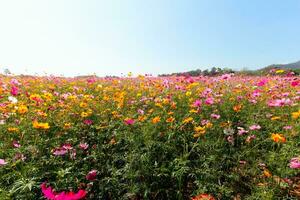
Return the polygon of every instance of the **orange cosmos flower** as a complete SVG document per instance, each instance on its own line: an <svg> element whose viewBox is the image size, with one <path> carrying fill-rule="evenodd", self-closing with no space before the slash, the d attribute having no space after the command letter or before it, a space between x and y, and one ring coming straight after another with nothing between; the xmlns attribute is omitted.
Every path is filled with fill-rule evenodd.
<svg viewBox="0 0 300 200"><path fill-rule="evenodd" d="M176 119L174 117L170 117L166 119L166 122L170 123L174 121Z"/></svg>
<svg viewBox="0 0 300 200"><path fill-rule="evenodd" d="M208 194L200 194L194 197L193 196L191 200L214 200L216 199L212 196Z"/></svg>
<svg viewBox="0 0 300 200"><path fill-rule="evenodd" d="M274 142L279 143L285 143L286 141L286 139L283 134L273 133L271 136L271 138Z"/></svg>
<svg viewBox="0 0 300 200"><path fill-rule="evenodd" d="M152 123L155 124L161 121L161 118L158 116L157 116L152 119Z"/></svg>
<svg viewBox="0 0 300 200"><path fill-rule="evenodd" d="M28 111L28 110L27 106L23 105L22 105L18 107L18 113L23 114L27 113Z"/></svg>
<svg viewBox="0 0 300 200"><path fill-rule="evenodd" d="M233 109L235 112L240 112L242 108L242 105L240 104L236 105L233 107Z"/></svg>

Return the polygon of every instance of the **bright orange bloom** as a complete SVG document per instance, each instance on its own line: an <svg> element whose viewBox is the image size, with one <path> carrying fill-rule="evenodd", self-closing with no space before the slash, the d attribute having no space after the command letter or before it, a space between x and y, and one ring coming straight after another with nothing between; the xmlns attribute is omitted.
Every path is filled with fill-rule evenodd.
<svg viewBox="0 0 300 200"><path fill-rule="evenodd" d="M170 123L174 121L176 119L174 117L170 117L166 119L166 122Z"/></svg>
<svg viewBox="0 0 300 200"><path fill-rule="evenodd" d="M242 105L240 104L236 105L233 107L233 109L235 112L240 112L242 108Z"/></svg>
<svg viewBox="0 0 300 200"><path fill-rule="evenodd" d="M216 199L212 196L208 194L200 194L194 197L193 196L191 200L214 200Z"/></svg>
<svg viewBox="0 0 300 200"><path fill-rule="evenodd" d="M38 121L34 121L33 123L33 127L37 129L49 129L50 127L48 123L39 123Z"/></svg>
<svg viewBox="0 0 300 200"><path fill-rule="evenodd" d="M18 113L23 114L27 113L28 111L28 110L27 106L23 105L22 105L18 107Z"/></svg>
<svg viewBox="0 0 300 200"><path fill-rule="evenodd" d="M271 138L274 142L279 143L285 143L286 141L286 139L283 134L273 133L271 136Z"/></svg>
<svg viewBox="0 0 300 200"><path fill-rule="evenodd" d="M158 116L157 116L152 119L152 123L155 124L161 121L161 118Z"/></svg>

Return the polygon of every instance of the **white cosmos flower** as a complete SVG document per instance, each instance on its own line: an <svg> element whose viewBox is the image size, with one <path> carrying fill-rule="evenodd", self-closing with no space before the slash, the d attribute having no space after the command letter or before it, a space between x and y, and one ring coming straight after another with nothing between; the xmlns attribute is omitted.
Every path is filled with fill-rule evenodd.
<svg viewBox="0 0 300 200"><path fill-rule="evenodd" d="M16 104L18 102L17 98L13 97L14 96L9 96L8 99L11 103Z"/></svg>

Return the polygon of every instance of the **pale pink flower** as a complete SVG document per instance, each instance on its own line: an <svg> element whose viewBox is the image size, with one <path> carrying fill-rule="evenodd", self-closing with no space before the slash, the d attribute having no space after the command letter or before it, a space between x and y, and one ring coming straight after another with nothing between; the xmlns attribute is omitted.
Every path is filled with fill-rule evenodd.
<svg viewBox="0 0 300 200"><path fill-rule="evenodd" d="M293 158L290 160L289 167L293 169L299 169L300 167L300 162L299 157L294 157L296 158Z"/></svg>

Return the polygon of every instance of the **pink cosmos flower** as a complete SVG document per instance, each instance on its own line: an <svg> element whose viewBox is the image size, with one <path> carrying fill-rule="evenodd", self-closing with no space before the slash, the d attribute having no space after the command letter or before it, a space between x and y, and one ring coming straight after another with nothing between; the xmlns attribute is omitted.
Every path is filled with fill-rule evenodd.
<svg viewBox="0 0 300 200"><path fill-rule="evenodd" d="M0 166L3 166L7 164L7 163L4 159L0 159Z"/></svg>
<svg viewBox="0 0 300 200"><path fill-rule="evenodd" d="M283 128L284 130L288 130L292 129L292 126L284 126Z"/></svg>
<svg viewBox="0 0 300 200"><path fill-rule="evenodd" d="M243 135L249 132L242 127L237 127L238 131L238 135Z"/></svg>
<svg viewBox="0 0 300 200"><path fill-rule="evenodd" d="M202 104L201 100L198 99L194 101L193 106L196 107L200 107Z"/></svg>
<svg viewBox="0 0 300 200"><path fill-rule="evenodd" d="M68 144L65 144L61 147L66 150L70 150L73 149L72 145L67 143Z"/></svg>
<svg viewBox="0 0 300 200"><path fill-rule="evenodd" d="M67 150L63 148L56 148L53 152L54 155L57 156L61 156L66 154L67 152Z"/></svg>
<svg viewBox="0 0 300 200"><path fill-rule="evenodd" d="M214 114L211 114L211 118L215 119L219 119L220 117L220 115L216 114L212 113Z"/></svg>
<svg viewBox="0 0 300 200"><path fill-rule="evenodd" d="M214 99L210 97L205 100L205 104L210 105L214 104Z"/></svg>
<svg viewBox="0 0 300 200"><path fill-rule="evenodd" d="M263 79L257 83L257 86L263 86L269 81L267 79Z"/></svg>
<svg viewBox="0 0 300 200"><path fill-rule="evenodd" d="M84 124L89 125L93 124L93 121L89 119L87 119L83 121Z"/></svg>
<svg viewBox="0 0 300 200"><path fill-rule="evenodd" d="M260 130L261 128L261 126L259 125L252 125L248 128L251 130Z"/></svg>
<svg viewBox="0 0 300 200"><path fill-rule="evenodd" d="M92 181L96 179L97 173L99 171L95 170L91 170L86 176L86 179L90 181Z"/></svg>
<svg viewBox="0 0 300 200"><path fill-rule="evenodd" d="M224 80L226 80L232 77L232 74L224 74L220 77Z"/></svg>
<svg viewBox="0 0 300 200"><path fill-rule="evenodd" d="M10 84L15 85L21 85L21 83L16 79L11 79L10 82Z"/></svg>
<svg viewBox="0 0 300 200"><path fill-rule="evenodd" d="M254 135L250 135L252 136L248 136L246 139L246 142L249 143L257 137Z"/></svg>
<svg viewBox="0 0 300 200"><path fill-rule="evenodd" d="M86 191L81 189L76 193L72 192L68 192L62 191L64 192L58 193L54 192L51 186L47 187L45 181L42 185L41 183L41 189L44 196L46 198L50 200L79 200L85 198L85 197L87 193Z"/></svg>
<svg viewBox="0 0 300 200"><path fill-rule="evenodd" d="M138 109L138 113L141 115L144 115L144 111L142 109Z"/></svg>
<svg viewBox="0 0 300 200"><path fill-rule="evenodd" d="M300 162L299 157L294 157L296 158L293 158L290 160L289 167L293 169L299 169L300 167Z"/></svg>
<svg viewBox="0 0 300 200"><path fill-rule="evenodd" d="M299 85L300 82L297 80L298 81L293 81L291 82L291 86L295 87Z"/></svg>
<svg viewBox="0 0 300 200"><path fill-rule="evenodd" d="M86 143L80 143L79 146L80 149L84 150L88 149L89 145Z"/></svg>
<svg viewBox="0 0 300 200"><path fill-rule="evenodd" d="M19 89L15 86L13 86L12 85L11 90L10 92L12 96L17 96L18 94Z"/></svg>
<svg viewBox="0 0 300 200"><path fill-rule="evenodd" d="M18 141L14 140L13 143L13 147L17 148L21 147L21 146Z"/></svg>
<svg viewBox="0 0 300 200"><path fill-rule="evenodd" d="M128 118L124 120L124 123L127 125L133 125L135 121L133 120L135 119L129 118Z"/></svg>

